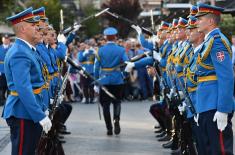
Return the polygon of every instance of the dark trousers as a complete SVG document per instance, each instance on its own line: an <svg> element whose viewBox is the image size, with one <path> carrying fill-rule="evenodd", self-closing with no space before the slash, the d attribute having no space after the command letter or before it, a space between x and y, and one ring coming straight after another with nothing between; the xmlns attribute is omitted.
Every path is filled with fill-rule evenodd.
<svg viewBox="0 0 235 155"><path fill-rule="evenodd" d="M7 91L7 83L6 79L5 74L1 73L0 78L0 106L5 104L6 99L5 95Z"/></svg>
<svg viewBox="0 0 235 155"><path fill-rule="evenodd" d="M150 106L150 108L149 112L150 112L152 116L156 119L163 130L166 130L166 126L165 119L164 115L165 117L164 109L163 105L157 103Z"/></svg>
<svg viewBox="0 0 235 155"><path fill-rule="evenodd" d="M233 155L233 137L232 124L231 120L233 116L233 113L229 114L228 117L228 123L224 131L219 131L217 127L217 122L213 122L213 118L216 111L217 110L209 110L211 111L204 112L199 114L199 127L202 136L207 145L207 148L205 145L204 149L208 150L207 154L214 155Z"/></svg>
<svg viewBox="0 0 235 155"><path fill-rule="evenodd" d="M113 106L113 120L118 121L120 120L121 106L121 101L122 91L123 85L105 85L105 86L109 91L111 93L115 96L116 99L114 99L109 96L101 89L100 94L100 102L102 106L103 110L103 114L106 125L107 130L112 130L112 125L110 111L110 105L112 102Z"/></svg>
<svg viewBox="0 0 235 155"><path fill-rule="evenodd" d="M192 134L193 138L196 143L196 147L198 154L199 155L207 155L207 152L205 148L206 144L204 141L204 137L202 135L199 127L194 120L193 117L192 118L188 118L189 121L191 125L192 130Z"/></svg>
<svg viewBox="0 0 235 155"><path fill-rule="evenodd" d="M57 108L59 121L60 122L64 124L70 115L72 111L72 106L70 104L66 103L64 103L60 104Z"/></svg>
<svg viewBox="0 0 235 155"><path fill-rule="evenodd" d="M81 80L81 84L84 95L84 96L88 102L89 97L91 101L94 99L94 88L93 90L94 85L92 83L92 79L83 77L82 75L80 79Z"/></svg>
<svg viewBox="0 0 235 155"><path fill-rule="evenodd" d="M39 123L35 123L31 120L20 119L13 117L11 117L6 120L8 125L10 128L12 147L12 155L33 155L35 154L35 150L39 141L42 132L42 128Z"/></svg>

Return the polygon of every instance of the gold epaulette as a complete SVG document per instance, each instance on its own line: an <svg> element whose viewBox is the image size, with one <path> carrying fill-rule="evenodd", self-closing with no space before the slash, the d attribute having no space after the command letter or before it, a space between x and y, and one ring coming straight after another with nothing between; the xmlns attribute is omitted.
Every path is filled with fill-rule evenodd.
<svg viewBox="0 0 235 155"><path fill-rule="evenodd" d="M98 53L99 49L99 48L95 51L95 55L98 61L100 61L100 57Z"/></svg>
<svg viewBox="0 0 235 155"><path fill-rule="evenodd" d="M229 46L225 39L221 38L222 41L228 52L230 56L231 59L232 57L232 50L230 44Z"/></svg>

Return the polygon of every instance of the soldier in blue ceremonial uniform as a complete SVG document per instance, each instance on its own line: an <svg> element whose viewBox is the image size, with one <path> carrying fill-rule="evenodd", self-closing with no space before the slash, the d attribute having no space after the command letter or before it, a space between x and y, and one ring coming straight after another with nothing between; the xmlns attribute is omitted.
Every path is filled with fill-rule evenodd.
<svg viewBox="0 0 235 155"><path fill-rule="evenodd" d="M107 131L107 135L111 135L113 134L113 130L110 113L110 104L113 103L114 110L113 111L114 128L114 132L117 136L121 131L119 121L120 121L121 105L121 98L123 83L123 77L122 72L118 69L114 68L116 67L120 64L126 62L124 61L128 61L128 58L123 47L119 46L115 43L114 42L116 39L116 34L118 33L116 29L112 27L109 27L104 30L104 35L106 36L107 42L104 46L100 47L96 55L94 70L94 74L95 78L111 92L115 97L115 99L114 99L109 96L102 90L100 92L100 102L103 108L103 112L104 118L106 125ZM97 86L94 87L95 92L97 92Z"/></svg>
<svg viewBox="0 0 235 155"><path fill-rule="evenodd" d="M15 15L7 18L8 21L11 21L15 33L17 38L7 54L5 58L4 66L8 87L10 91L10 94L7 99L4 109L3 114L3 118L6 119L7 123L10 127L12 147L12 154L15 155L22 154L26 155L31 154L35 154L35 149L41 135L42 129L47 133L50 129L52 124L50 120L44 112L44 108L43 97L41 93L45 82L42 73L41 66L34 54L36 42L36 36L39 34L37 25L38 21L34 16L32 12L32 8L29 8Z"/></svg>
<svg viewBox="0 0 235 155"><path fill-rule="evenodd" d="M167 78L166 74L166 70L167 58L171 50L172 45L171 47L172 42L170 42L168 36L169 38L169 23L162 21L158 32L157 36L159 40L158 41L160 47L159 52L153 51L153 56L151 57L147 57L135 62L128 62L125 71L129 72L133 67L138 68L143 67L147 65L154 65L154 62L157 61L159 62L159 66L162 74L162 78L163 78L165 82ZM164 112L167 108L165 100L164 100L152 105L150 108L150 112L158 121L164 131L161 135L164 135L164 137L160 138L159 141L165 141L170 140L171 122L171 117L168 112L168 115ZM150 42L145 39L139 26L131 26L137 31L139 40L142 46L151 50L153 50L155 46L154 43L158 40L154 40ZM164 91L163 89L162 87L162 91ZM167 132L165 132L166 129Z"/></svg>
<svg viewBox="0 0 235 155"><path fill-rule="evenodd" d="M89 74L93 76L94 72L94 67L95 55L95 51L94 49L89 47L89 45L83 44L83 48L85 48L81 51L79 51L78 56L78 61L79 61L81 65ZM92 80L90 78L81 76L80 81L81 79L81 84L83 89L84 97L83 102L85 98L85 104L92 103L93 103L94 97L94 88L93 90L94 85L92 84Z"/></svg>
<svg viewBox="0 0 235 155"><path fill-rule="evenodd" d="M201 133L208 145L204 147L204 149L209 148L209 152L206 154L221 155L228 155L233 154L233 137L232 124L231 120L233 115L234 107L233 92L234 78L231 58L232 54L231 50L231 46L227 38L223 35L218 27L220 20L220 16L223 8L218 7L200 3L198 6L198 12L196 16L198 19L198 30L206 35L202 46L199 50L197 61L197 69L196 73L198 81L196 103L196 110L199 115L198 123Z"/></svg>
<svg viewBox="0 0 235 155"><path fill-rule="evenodd" d="M184 83L183 76L183 71L184 65L188 63L188 56L191 51L192 51L192 47L188 40L187 41L186 27L188 23L189 22L185 19L180 17L179 20L177 28L178 31L177 36L178 41L181 42L180 46L178 46L178 48L175 52L173 60L177 74L178 78L180 79L181 83ZM181 90L177 81L176 80L177 84L177 89L180 90Z"/></svg>
<svg viewBox="0 0 235 155"><path fill-rule="evenodd" d="M43 71L45 74L45 80L47 84L47 88L42 91L44 103L47 105L48 108L50 101L49 87L50 85L50 73L51 67L49 59L45 59L47 55L47 49L45 43L45 37L48 25L48 19L45 14L45 8L43 7L33 10L34 17L35 16L39 16L40 17L39 24L39 30L42 36L41 35L41 40L37 43L36 48L36 52L38 55L38 59L39 57L42 62L44 67L44 71Z"/></svg>
<svg viewBox="0 0 235 155"><path fill-rule="evenodd" d="M192 52L192 57L190 57L189 62L186 66L185 69L185 85L187 90L189 94L189 96L194 106L195 106L196 102L197 79L197 78L195 74L196 68L196 66L197 56L200 48L202 45L204 37L204 33L200 32L198 32L197 18L193 16L189 16L188 25L187 24L188 38L189 41L192 45L194 50L190 52ZM185 109L186 106L187 118L187 120L191 125L192 134L195 139L197 151L199 155L203 155L206 154L204 147L206 146L206 143L205 143L200 131L199 127L197 125L194 120L193 115L187 106L185 102L184 101L182 105L178 106L179 111L182 113ZM192 141L191 137L189 136L187 137L186 137L188 141Z"/></svg>
<svg viewBox="0 0 235 155"><path fill-rule="evenodd" d="M4 67L4 59L7 52L11 45L10 44L10 40L9 35L5 34L2 38L2 40L3 44L1 45L0 46L0 106L3 105L4 105L6 99L5 95L6 95L7 88L7 84L5 76Z"/></svg>

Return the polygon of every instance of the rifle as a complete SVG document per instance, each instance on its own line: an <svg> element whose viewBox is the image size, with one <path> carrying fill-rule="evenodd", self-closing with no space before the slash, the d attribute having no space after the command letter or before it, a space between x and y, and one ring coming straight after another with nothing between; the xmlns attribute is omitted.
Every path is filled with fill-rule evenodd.
<svg viewBox="0 0 235 155"><path fill-rule="evenodd" d="M176 127L175 131L179 133L180 134L180 138L176 133L173 138L180 141L181 151L182 154L189 154L196 155L197 153L196 148L194 144L192 139L191 128L190 124L184 116L180 115L178 111L174 110L174 114L176 119ZM177 76L175 66L172 64L173 71L175 72L175 78L178 82L181 90L182 90L185 100L185 101L191 112L194 116L196 114L195 109L189 96L187 91L183 86L180 80ZM175 86L177 91L178 91L176 86ZM180 97L178 93L179 98L180 99ZM174 85L176 84L174 83L173 83ZM177 100L180 101L182 101L181 100Z"/></svg>
<svg viewBox="0 0 235 155"><path fill-rule="evenodd" d="M42 132L38 145L36 149L36 155L56 155L54 154L61 155L65 155L62 145L57 136L56 126L57 120L56 113L59 111L56 111L56 107L57 108L60 103L61 105L63 93L66 87L68 76L69 75L68 71L67 71L62 81L62 85L61 85L60 89L56 89L56 95L52 104L50 113L49 114L49 118L50 118L52 122L52 126L50 131L49 131L47 135L45 132ZM69 68L68 69L69 71Z"/></svg>
<svg viewBox="0 0 235 155"><path fill-rule="evenodd" d="M173 102L177 105L174 106L176 107L181 104L181 100L179 92L177 88L175 78L174 80L170 71L172 70L169 70L171 66L170 66L168 67L167 68L167 73L171 83L173 87L172 89L173 89L174 96L172 96L172 104ZM176 76L178 75L174 75L174 77ZM173 65L172 63L171 65Z"/></svg>
<svg viewBox="0 0 235 155"><path fill-rule="evenodd" d="M71 26L62 31L62 34L66 34L73 30L74 28L74 26L79 25L80 25L85 22L91 19L95 18L99 16L105 12L109 10L109 8L107 8L95 14L93 14L85 18L79 22L76 22Z"/></svg>
<svg viewBox="0 0 235 155"><path fill-rule="evenodd" d="M63 10L61 8L60 13L60 33L63 31L64 27L63 13Z"/></svg>
<svg viewBox="0 0 235 155"><path fill-rule="evenodd" d="M150 12L151 16L151 22L152 30L156 31L155 30L155 27L153 15L153 10L151 8Z"/></svg>
<svg viewBox="0 0 235 155"><path fill-rule="evenodd" d="M89 78L97 85L109 96L114 99L116 99L116 98L113 94L109 92L107 88L101 84L91 75L80 66L71 59L72 58L67 57L66 60L69 64L78 70L79 70L79 74L80 74L85 77L88 78Z"/></svg>
<svg viewBox="0 0 235 155"><path fill-rule="evenodd" d="M128 19L117 14L111 12L107 10L106 13L107 13L113 17L119 20L121 20L131 25L139 25L134 22ZM152 31L144 27L140 27L144 33L150 36L153 36L154 34Z"/></svg>
<svg viewBox="0 0 235 155"><path fill-rule="evenodd" d="M181 83L181 81L177 76L176 74L176 80L178 81L181 91L182 90L185 100L185 102L187 106L193 115L196 115L196 111L191 99L190 100L189 94L186 88L182 86L184 85ZM175 72L176 73L176 70L174 66L173 65L173 69Z"/></svg>

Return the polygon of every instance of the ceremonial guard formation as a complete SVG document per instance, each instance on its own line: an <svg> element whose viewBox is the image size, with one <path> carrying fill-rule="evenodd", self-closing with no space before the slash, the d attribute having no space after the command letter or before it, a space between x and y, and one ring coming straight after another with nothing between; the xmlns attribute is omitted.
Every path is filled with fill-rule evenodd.
<svg viewBox="0 0 235 155"><path fill-rule="evenodd" d="M150 112L159 125L156 130L158 141L163 141L162 147L170 149L172 154L195 155L233 155L233 139L232 120L234 108L234 80L232 60L232 51L230 42L220 30L219 25L223 8L205 4L199 2L197 6L192 6L187 19L180 17L170 23L162 21L157 31L152 33L137 25L130 25L137 33L137 47L124 47L121 40L118 40L118 30L113 27L106 27L103 32L103 38L96 44L91 40L81 43L75 53L69 54L72 50L69 46L74 39L81 25L76 24L65 31L61 30L60 34L57 36L56 32L46 16L45 8L41 7L35 10L31 7L6 19L12 26L17 39L11 45L8 35L3 36L0 48L0 105L5 105L2 116L6 121L10 129L12 148L12 155L22 155L45 154L49 153L61 155L65 154L62 147L63 140L61 134L71 134L66 129L65 123L72 111L72 105L64 102L65 88L69 87L68 80L72 69L80 75L71 78L80 79L73 84L78 92L82 88L83 103L94 103L96 96L99 96L99 102L102 107L104 120L107 130L106 134L110 137L114 134L119 135L121 131L120 123L121 117L121 102L125 99L124 88L129 84L127 79L131 79L132 89L136 89L143 101L155 93L155 103L150 106ZM113 14L106 9L94 15L96 17L103 13ZM139 74L140 85L135 83L135 74ZM111 102L113 106L113 116L111 116L110 108ZM151 39L146 39L144 33L151 35ZM63 35L67 33L67 38ZM129 39L126 44L130 43Z"/></svg>

